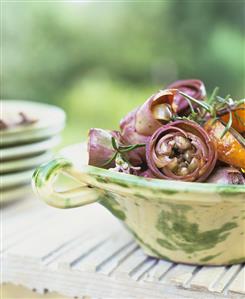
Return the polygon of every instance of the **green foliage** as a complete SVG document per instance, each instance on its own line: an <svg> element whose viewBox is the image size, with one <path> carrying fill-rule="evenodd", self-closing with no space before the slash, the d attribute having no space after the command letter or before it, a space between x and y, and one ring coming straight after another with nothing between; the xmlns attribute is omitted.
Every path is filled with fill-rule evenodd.
<svg viewBox="0 0 245 299"><path fill-rule="evenodd" d="M159 89L159 86L149 87L141 87L135 88L135 86L131 84L119 81L114 81L111 79L100 74L93 74L75 83L63 97L62 104L67 113L68 119L68 123L67 130L65 130L65 139L69 143L81 140L85 138L88 131L91 127L107 129L118 129L120 119L126 115L131 110L135 108L151 95L152 89L154 90Z"/></svg>
<svg viewBox="0 0 245 299"><path fill-rule="evenodd" d="M68 114L69 132L65 132L66 142L74 141L85 135L86 130L90 127L116 128L119 120L128 110L138 105L159 88L179 78L201 78L211 92L215 86L220 86L221 96L229 93L234 97L240 98L244 96L244 11L244 1L177 1L122 2L80 3L4 2L3 7L3 32L1 49L3 54L1 98L21 98L52 103L64 107Z"/></svg>

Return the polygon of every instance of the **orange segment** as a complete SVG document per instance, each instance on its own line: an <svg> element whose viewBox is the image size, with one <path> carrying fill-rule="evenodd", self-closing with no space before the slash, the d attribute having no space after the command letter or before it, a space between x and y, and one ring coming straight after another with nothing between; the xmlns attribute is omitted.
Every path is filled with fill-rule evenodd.
<svg viewBox="0 0 245 299"><path fill-rule="evenodd" d="M237 110L232 112L232 120L233 118L232 126L234 129L241 133L245 132L245 104L243 104L238 107L240 108L244 108L244 110ZM226 123L227 123L229 119L229 113L224 115L220 118Z"/></svg>
<svg viewBox="0 0 245 299"><path fill-rule="evenodd" d="M239 143L237 139L228 131L221 140L221 136L225 128L225 126L219 121L215 121L217 122L213 123L213 120L210 120L205 123L204 128L209 135L211 139L214 143L216 147L218 155L218 159L230 165L232 165L239 168L245 168L245 147Z"/></svg>

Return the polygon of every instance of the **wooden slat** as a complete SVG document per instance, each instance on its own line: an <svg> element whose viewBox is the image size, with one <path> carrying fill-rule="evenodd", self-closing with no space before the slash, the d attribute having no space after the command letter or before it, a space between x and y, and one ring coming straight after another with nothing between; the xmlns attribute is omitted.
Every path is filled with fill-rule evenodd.
<svg viewBox="0 0 245 299"><path fill-rule="evenodd" d="M110 235L110 238L100 246L97 250L93 252L85 259L80 262L76 267L76 269L80 269L84 271L96 271L99 269L100 265L111 258L118 252L122 250L132 241L132 237L128 232L123 229L120 232L120 234L118 230L116 233Z"/></svg>
<svg viewBox="0 0 245 299"><path fill-rule="evenodd" d="M147 272L151 269L156 265L157 261L155 258L150 258L149 256L146 261L137 268L133 270L130 274L131 278L135 280L144 280L144 278Z"/></svg>
<svg viewBox="0 0 245 299"><path fill-rule="evenodd" d="M30 258L34 258L42 260L54 252L60 247L69 242L75 238L80 235L83 230L84 222L85 222L88 230L90 226L94 226L94 213L91 208L93 206L88 206L83 209L75 209L72 211L65 211L57 209L53 210L52 219L48 221L43 220L42 230L37 234L35 232L31 235L23 242L17 246L10 249L8 253L12 255L27 256ZM111 223L115 221L115 224L111 227L115 228L115 229L121 225L112 218L103 217L107 215L102 213L98 224L102 230L107 228Z"/></svg>
<svg viewBox="0 0 245 299"><path fill-rule="evenodd" d="M194 271L198 268L195 266L180 264L178 264L170 270L164 277L162 280L163 282L168 283L173 282L177 285L180 286L187 287L187 284L191 279L192 278Z"/></svg>
<svg viewBox="0 0 245 299"><path fill-rule="evenodd" d="M85 258L100 246L109 238L108 234L99 235L88 231L86 235L85 235L77 242L76 243L71 250L58 258L55 261L60 269L69 269L73 268L75 269L77 268L81 270L81 267L76 265L81 259Z"/></svg>
<svg viewBox="0 0 245 299"><path fill-rule="evenodd" d="M93 296L108 298L112 297L121 298L135 297L140 298L196 298L200 299L213 298L241 298L245 295L244 284L245 273L239 264L229 267L198 267L171 263L167 261L154 259L146 256L133 239L130 233L104 208L96 204L73 210L62 210L51 208L36 199L33 199L16 203L16 206L10 205L4 208L4 226L3 235L6 252L1 258L4 266L4 281L11 281L25 285L31 288L35 288L41 292L46 288L74 296L80 296L82 291Z"/></svg>
<svg viewBox="0 0 245 299"><path fill-rule="evenodd" d="M96 248L102 243L106 241L110 237L110 233L108 232L104 234L99 234L99 231L94 229L93 227L81 226L81 229L76 237L69 242L67 242L61 247L43 260L42 262L50 268L55 269L60 268L69 269L80 260L85 256L92 252Z"/></svg>
<svg viewBox="0 0 245 299"><path fill-rule="evenodd" d="M131 242L121 251L116 254L113 258L106 261L99 266L98 267L97 271L108 276L115 271L115 269L135 251L140 247L133 241L134 242Z"/></svg>
<svg viewBox="0 0 245 299"><path fill-rule="evenodd" d="M173 265L173 263L166 261L162 260L158 260L158 261L154 267L145 275L144 280L150 282L157 282Z"/></svg>
<svg viewBox="0 0 245 299"><path fill-rule="evenodd" d="M107 234L100 235L97 233L91 232L91 234L89 234L85 240L81 240L69 253L64 255L57 261L60 269L69 269L71 268L75 270L83 271L87 271L86 266L84 268L80 265L84 262L84 260L90 259L90 255L98 251L98 250L110 237L110 233L105 233Z"/></svg>
<svg viewBox="0 0 245 299"><path fill-rule="evenodd" d="M199 290L211 290L213 286L218 280L222 274L226 271L226 268L224 267L215 267L209 266L211 267L202 267L199 272L197 272L190 283L191 288Z"/></svg>
<svg viewBox="0 0 245 299"><path fill-rule="evenodd" d="M43 228L37 233L35 231L30 235L25 238L22 242L18 244L18 246L13 247L8 250L8 254L17 256L21 256L28 257L31 259L37 259L41 261L43 259L53 252L57 248L66 242L68 242L74 238L74 237L80 233L76 230L75 230L77 223L74 219L70 218L69 225L63 222L61 217L57 216L50 219L45 224ZM45 246L42 245L45 244Z"/></svg>
<svg viewBox="0 0 245 299"><path fill-rule="evenodd" d="M147 257L143 252L141 249L139 249L135 251L124 261L123 261L115 271L113 274L114 277L126 278L130 278L130 273L134 271L135 269L141 265L146 261Z"/></svg>
<svg viewBox="0 0 245 299"><path fill-rule="evenodd" d="M221 277L210 289L211 291L219 293L222 293L225 289L230 283L236 275L241 268L241 265L234 265L230 267Z"/></svg>
<svg viewBox="0 0 245 299"><path fill-rule="evenodd" d="M231 284L228 289L229 293L243 294L245 298L245 266L242 267L242 268Z"/></svg>

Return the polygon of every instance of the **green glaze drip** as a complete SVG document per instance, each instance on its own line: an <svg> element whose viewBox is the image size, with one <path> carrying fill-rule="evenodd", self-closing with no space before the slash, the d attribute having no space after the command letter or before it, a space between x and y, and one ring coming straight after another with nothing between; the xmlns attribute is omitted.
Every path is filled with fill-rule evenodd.
<svg viewBox="0 0 245 299"><path fill-rule="evenodd" d="M49 180L51 176L55 174L56 170L61 169L59 168L67 167L71 166L70 162L67 161L63 159L57 159L45 165L41 166L37 169L36 170L33 175L33 178L37 187L40 188Z"/></svg>
<svg viewBox="0 0 245 299"><path fill-rule="evenodd" d="M128 188L129 188L128 184L123 182L116 181L112 181L112 183L121 187Z"/></svg>
<svg viewBox="0 0 245 299"><path fill-rule="evenodd" d="M202 262L206 262L209 261L218 256L223 252L219 252L221 253L218 253L214 255L210 255L205 257L199 260Z"/></svg>
<svg viewBox="0 0 245 299"><path fill-rule="evenodd" d="M97 181L98 182L107 184L109 183L120 186L125 188L129 188L128 184L124 182L110 178L104 177L100 175L96 175L95 178Z"/></svg>
<svg viewBox="0 0 245 299"><path fill-rule="evenodd" d="M178 193L178 191L170 190L161 190L161 193L169 195L172 195Z"/></svg>
<svg viewBox="0 0 245 299"><path fill-rule="evenodd" d="M217 191L220 195L228 197L231 197L244 195L244 192L238 192L235 190L231 188L227 188L226 186L226 189L220 188L222 189L217 188Z"/></svg>
<svg viewBox="0 0 245 299"><path fill-rule="evenodd" d="M179 249L184 251L187 253L192 253L196 251L200 251L212 248L216 246L219 243L225 240L229 236L229 231L238 226L235 222L228 222L223 225L219 228L207 231L201 232L197 223L192 223L187 220L186 213L190 210L190 206L181 205L167 204L168 208L162 210L159 216L156 227L164 236L164 240L158 241L161 246L168 249L177 250Z"/></svg>
<svg viewBox="0 0 245 299"><path fill-rule="evenodd" d="M139 193L135 193L134 196L145 200L149 200L148 197L145 196Z"/></svg>
<svg viewBox="0 0 245 299"><path fill-rule="evenodd" d="M158 194L160 196L162 195L160 194L171 195L178 193L179 191L164 189L151 189L151 192L155 194L156 195Z"/></svg>
<svg viewBox="0 0 245 299"><path fill-rule="evenodd" d="M158 239L156 240L158 244L165 248L169 249L170 250L176 250L177 248L171 243L166 240L162 239Z"/></svg>
<svg viewBox="0 0 245 299"><path fill-rule="evenodd" d="M70 198L66 198L65 201L65 202L64 206L65 204L65 208L69 208L70 206Z"/></svg>
<svg viewBox="0 0 245 299"><path fill-rule="evenodd" d="M138 242L148 249L156 256L159 258L169 261L170 261L172 260L168 257L164 255L163 255L160 253L155 249L151 246L143 241L135 232L130 229L131 232L135 238L136 240L137 238Z"/></svg>
<svg viewBox="0 0 245 299"><path fill-rule="evenodd" d="M36 169L33 175L34 180L35 182L35 186L39 188L41 188L43 184L39 174L39 170L40 172L39 168L37 169Z"/></svg>
<svg viewBox="0 0 245 299"><path fill-rule="evenodd" d="M62 167L58 164L55 164L55 162L53 167L49 169L49 171L46 176L46 180L48 181L55 171L61 168Z"/></svg>
<svg viewBox="0 0 245 299"><path fill-rule="evenodd" d="M107 192L105 196L100 199L100 203L111 212L114 216L123 221L125 221L126 217L126 214L122 211L120 206L114 198L112 194L108 192Z"/></svg>
<svg viewBox="0 0 245 299"><path fill-rule="evenodd" d="M101 176L97 176L96 179L97 182L102 183L107 183L105 184L109 183L108 180Z"/></svg>

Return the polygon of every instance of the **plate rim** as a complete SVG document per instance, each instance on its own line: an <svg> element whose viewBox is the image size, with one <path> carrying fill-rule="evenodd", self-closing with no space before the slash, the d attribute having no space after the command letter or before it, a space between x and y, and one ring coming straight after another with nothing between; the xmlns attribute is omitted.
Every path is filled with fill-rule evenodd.
<svg viewBox="0 0 245 299"><path fill-rule="evenodd" d="M33 167L32 169L31 169L20 171L13 173L1 174L0 177L1 181L0 188L1 192L5 192L3 191L11 188L13 189L17 188L17 186L28 184L28 182L31 182L31 178L34 171ZM7 184L6 182L7 180Z"/></svg>
<svg viewBox="0 0 245 299"><path fill-rule="evenodd" d="M23 170L23 171L31 168L34 168L40 164L44 163L44 162L49 160L49 158L52 158L53 154L51 150L48 150L34 156L26 156L18 158L19 159L1 161L0 168L0 176L8 173L19 172ZM17 163L17 168L13 165ZM26 167L26 162L29 163Z"/></svg>
<svg viewBox="0 0 245 299"><path fill-rule="evenodd" d="M66 120L66 114L64 110L60 107L58 106L40 102L36 101L17 99L1 99L0 102L1 109L4 110L3 105L10 102L13 104L15 103L19 105L21 104L33 106L38 106L47 107L44 109L51 109L59 113L60 114L59 119L59 121L54 124L50 125L51 124L45 124L45 122L39 122L26 126L19 126L11 128L9 128L5 130L0 130L0 136L3 137L7 135L9 135L27 132L33 130L38 130L48 128L52 126L56 126L64 124Z"/></svg>
<svg viewBox="0 0 245 299"><path fill-rule="evenodd" d="M25 144L7 147L2 149L0 149L0 153L1 161L2 162L9 160L13 158L19 158L33 154L41 153L58 145L61 139L62 138L58 135L57 135L44 140L39 141L28 144ZM26 152L30 146L31 149L32 148L36 149L35 151L31 150L31 151ZM39 149L41 143L42 146L43 144L48 145L43 148ZM23 154L23 149L25 150ZM9 149L10 151L11 149L10 154L9 153ZM22 150L21 151L21 152L18 151ZM14 155L13 153L14 150Z"/></svg>

